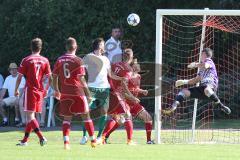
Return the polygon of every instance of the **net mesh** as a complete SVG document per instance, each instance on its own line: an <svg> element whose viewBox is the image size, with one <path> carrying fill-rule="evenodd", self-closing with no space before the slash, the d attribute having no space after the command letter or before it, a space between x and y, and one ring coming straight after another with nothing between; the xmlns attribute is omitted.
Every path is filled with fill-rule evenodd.
<svg viewBox="0 0 240 160"><path fill-rule="evenodd" d="M199 56L203 25L206 27L205 33L205 39L203 43L204 48L208 47L214 50L214 55L213 60L217 68L219 79L219 85L217 94L223 103L231 108L232 112L230 116L224 114L209 101L205 100L198 100L196 121L195 142L201 143L210 142L239 143L240 130L237 122L239 118L239 106L240 102L239 98L240 84L240 40L239 36L240 30L240 17L236 16L207 16L205 24L203 21L203 16L163 16L163 33L162 54L163 59L162 96L162 109L169 108L173 102L176 95L182 88L175 88L174 85L175 81L179 79L191 79L197 75L197 69L188 69L187 65L195 61L196 63L199 59ZM162 120L161 141L164 143L180 143L191 142L192 138L192 129L194 99L187 99L172 115L162 115ZM191 86L183 86L186 87L193 87Z"/></svg>

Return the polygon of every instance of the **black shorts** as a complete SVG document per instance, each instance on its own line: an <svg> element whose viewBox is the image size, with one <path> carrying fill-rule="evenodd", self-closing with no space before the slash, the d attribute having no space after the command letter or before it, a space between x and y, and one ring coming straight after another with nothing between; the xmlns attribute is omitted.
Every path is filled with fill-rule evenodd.
<svg viewBox="0 0 240 160"><path fill-rule="evenodd" d="M205 99L210 98L206 96L204 90L207 86L208 85L204 85L204 86L193 87L188 89L190 92L190 98ZM212 88L214 92L216 91L214 90L216 89Z"/></svg>

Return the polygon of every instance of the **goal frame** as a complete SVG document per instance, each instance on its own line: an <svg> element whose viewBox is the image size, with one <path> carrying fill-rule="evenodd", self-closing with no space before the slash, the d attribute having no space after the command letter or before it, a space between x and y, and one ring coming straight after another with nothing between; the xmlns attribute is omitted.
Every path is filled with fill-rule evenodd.
<svg viewBox="0 0 240 160"><path fill-rule="evenodd" d="M198 16L227 16L240 16L240 10L220 10L200 9L157 9L156 12L156 37L155 66L155 117L154 121L155 123L155 140L156 144L160 144L161 142L161 129L162 125L161 118L161 107L162 101L161 103L162 93L162 54L163 26L163 16L170 15L174 15L185 16L189 15L189 16L193 15ZM192 128L196 129L195 128L195 122L193 122L193 124ZM194 143L194 138L193 136L192 142ZM195 109L198 106L194 106Z"/></svg>

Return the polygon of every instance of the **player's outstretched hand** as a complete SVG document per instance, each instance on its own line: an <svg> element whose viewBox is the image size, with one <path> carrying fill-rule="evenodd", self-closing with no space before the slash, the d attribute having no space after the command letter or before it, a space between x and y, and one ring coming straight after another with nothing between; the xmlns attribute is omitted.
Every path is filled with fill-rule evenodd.
<svg viewBox="0 0 240 160"><path fill-rule="evenodd" d="M165 115L169 115L174 112L169 109L165 109L161 111L163 112L162 113Z"/></svg>
<svg viewBox="0 0 240 160"><path fill-rule="evenodd" d="M178 87L183 85L188 84L188 80L177 80L175 83L175 87Z"/></svg>
<svg viewBox="0 0 240 160"><path fill-rule="evenodd" d="M146 96L148 95L148 90L143 90L142 93L145 97Z"/></svg>
<svg viewBox="0 0 240 160"><path fill-rule="evenodd" d="M193 62L191 63L187 66L187 67L191 69L196 68L197 68L197 64L199 64L197 62Z"/></svg>

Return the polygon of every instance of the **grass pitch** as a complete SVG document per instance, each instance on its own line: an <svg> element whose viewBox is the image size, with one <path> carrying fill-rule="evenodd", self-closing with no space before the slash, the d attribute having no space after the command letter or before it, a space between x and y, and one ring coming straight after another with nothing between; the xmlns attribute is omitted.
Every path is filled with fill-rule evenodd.
<svg viewBox="0 0 240 160"><path fill-rule="evenodd" d="M83 146L83 145L78 144L82 134L80 131L71 131L70 136L71 150L67 151L63 149L62 132L60 131L44 131L44 136L48 138L48 143L46 146L42 147L38 144L38 140L35 134L31 134L30 141L28 146L24 147L15 146L19 139L21 139L24 133L20 131L9 131L0 133L0 150L1 160L46 160L44 159L55 160L98 160L102 159L106 160L119 159L128 160L132 159L137 160L141 159L150 160L207 160L235 160L239 159L240 155L240 145L236 144L172 144L150 145L145 145L145 132L142 130L134 131L134 140L138 144L135 146L130 146L126 145L126 134L124 130L118 130L112 134L111 140L111 144L97 146L97 148L91 148L89 144Z"/></svg>

